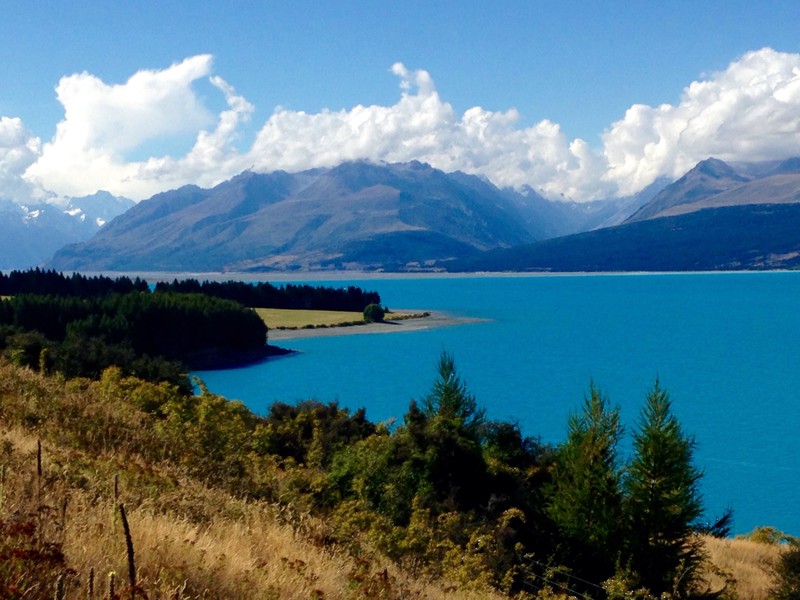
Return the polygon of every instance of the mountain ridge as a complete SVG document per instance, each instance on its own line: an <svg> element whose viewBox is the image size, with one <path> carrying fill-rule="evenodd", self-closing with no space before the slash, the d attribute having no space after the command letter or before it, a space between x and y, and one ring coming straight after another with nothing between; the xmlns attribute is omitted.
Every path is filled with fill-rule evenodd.
<svg viewBox="0 0 800 600"><path fill-rule="evenodd" d="M627 219L626 224L647 219L685 214L708 208L762 204L782 204L800 201L800 157L791 158L780 162L729 164L713 157L702 161L675 182L667 186Z"/></svg>
<svg viewBox="0 0 800 600"><path fill-rule="evenodd" d="M245 271L343 269L414 270L429 269L432 265L494 248L510 247L576 230L595 220L620 219L619 212L631 210L626 204L578 207L546 200L530 189L523 193L498 188L480 177L459 172L447 173L420 162L383 164L354 160L328 169L316 169L292 174L281 171L269 173L244 172L210 189L187 186L159 194L136 205L86 242L60 249L49 264L53 268L95 270L194 270Z"/></svg>

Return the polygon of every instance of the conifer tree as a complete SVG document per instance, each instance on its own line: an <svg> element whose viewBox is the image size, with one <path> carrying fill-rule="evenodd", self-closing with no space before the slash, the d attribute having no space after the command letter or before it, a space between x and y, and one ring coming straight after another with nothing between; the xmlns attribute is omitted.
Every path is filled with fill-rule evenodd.
<svg viewBox="0 0 800 600"><path fill-rule="evenodd" d="M589 395L584 400L582 412L570 416L567 440L560 449L553 477L553 484L547 510L559 531L564 547L562 560L578 572L583 578L599 582L613 575L620 543L620 522L621 512L620 473L616 446L622 434L618 407L612 407L592 383Z"/></svg>
<svg viewBox="0 0 800 600"><path fill-rule="evenodd" d="M640 584L657 597L666 591L676 597L684 597L697 577L697 568L702 560L701 550L694 535L693 524L702 515L702 506L698 486L702 473L693 465L694 440L686 435L671 410L669 397L656 380L654 387L648 394L633 441L634 453L624 480L625 512L629 528L627 556L629 568L638 576Z"/></svg>
<svg viewBox="0 0 800 600"><path fill-rule="evenodd" d="M450 353L443 351L440 356L437 366L437 377L428 396L423 400L423 411L428 418L437 416L456 421L474 435L479 437L483 434L482 429L486 421L485 409L478 407L475 397L468 391L467 386L461 379L457 372L454 359Z"/></svg>

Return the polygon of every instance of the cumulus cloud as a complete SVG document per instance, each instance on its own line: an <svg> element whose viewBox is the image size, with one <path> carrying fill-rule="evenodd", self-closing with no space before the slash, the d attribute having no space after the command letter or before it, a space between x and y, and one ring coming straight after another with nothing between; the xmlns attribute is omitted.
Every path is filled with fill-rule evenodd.
<svg viewBox="0 0 800 600"><path fill-rule="evenodd" d="M57 97L65 111L64 119L58 124L54 138L43 146L40 158L26 172L27 179L66 195L81 195L102 189L139 199L178 185L202 180L200 169L206 166L219 176L228 161L225 151L239 120L253 108L219 77L212 77L211 82L225 94L230 109L219 114L215 131L209 133L203 128L214 124L215 117L200 100L192 85L196 80L210 76L213 58L208 54L192 57L163 70L146 70L138 72L122 84L109 85L92 75L84 73L63 77L56 88ZM186 156L175 159L169 156L153 157L144 161L128 160L126 155L147 143L187 135L196 135L195 145Z"/></svg>
<svg viewBox="0 0 800 600"><path fill-rule="evenodd" d="M596 192L601 164L582 141L569 142L557 124L545 120L529 128L517 128L521 117L514 108L500 113L473 106L459 117L451 105L441 99L428 72L423 70L411 71L397 62L391 71L401 79L402 98L392 106L357 106L349 110L325 111L315 114L277 109L260 132L251 150L254 166L259 170L284 169L288 170L335 165L344 160L363 159L391 162L420 160L447 171L457 170L484 175L499 185L520 187L527 184L541 189L551 195L579 196L588 192L582 186L589 173L594 176L592 193Z"/></svg>
<svg viewBox="0 0 800 600"><path fill-rule="evenodd" d="M778 159L800 155L800 55L780 52L767 48L747 54L730 64L725 71L714 74L706 80L693 82L684 89L680 102L676 105L665 104L657 107L633 105L622 119L613 124L604 134L604 154L609 167L605 179L615 183L621 193L632 193L642 188L661 175L678 177L700 161L710 156L726 160L756 161Z"/></svg>
<svg viewBox="0 0 800 600"><path fill-rule="evenodd" d="M36 161L40 152L40 139L28 132L19 118L0 117L0 199L13 200L19 202L25 202L42 198L46 195L43 190L36 189L32 184L22 178L26 169Z"/></svg>
<svg viewBox="0 0 800 600"><path fill-rule="evenodd" d="M526 128L517 127L521 117L515 109L499 112L473 106L459 116L438 95L431 77L426 71L411 71L398 62L391 69L401 80L402 98L394 106L358 106L350 110L312 114L282 110L276 111L263 128L251 153L258 169L282 168L290 170L316 166L329 166L346 159L363 158L388 161L424 160L439 168L485 175L497 185L519 187L528 185L553 198L591 199L636 193L661 176L676 178L710 155L723 159L754 161L783 158L800 153L800 55L765 49L746 54L722 72L687 86L678 105L634 105L603 134L603 147L594 150L582 139L567 140L559 125L546 119Z"/></svg>
<svg viewBox="0 0 800 600"><path fill-rule="evenodd" d="M4 118L0 127L0 184L4 195L19 197L34 192L33 183L62 195L84 195L100 189L138 199L188 183L210 186L250 167L260 172L281 169L293 171L359 159L392 162L419 160L445 170L459 170L484 176L501 186L530 186L553 198L591 199L636 193L660 176L677 177L709 155L726 160L756 160L779 159L800 154L800 55L767 49L746 53L723 70L686 86L678 103L657 106L633 105L602 134L602 145L595 149L582 139L568 139L558 124L546 119L527 127L520 126L521 117L516 109L497 111L475 106L459 114L440 96L430 73L395 63L390 70L399 79L400 97L390 106L372 105L310 113L277 107L258 132L250 148L240 150L235 146L242 127L255 108L221 77L213 74L212 56L195 56L162 70L140 71L122 84L108 84L87 72L62 78L55 90L65 112L52 140L43 145L15 119ZM162 155L134 161L130 156L167 138L189 135L195 142L182 156ZM208 80L224 98L228 107L214 116L193 89L199 80Z"/></svg>

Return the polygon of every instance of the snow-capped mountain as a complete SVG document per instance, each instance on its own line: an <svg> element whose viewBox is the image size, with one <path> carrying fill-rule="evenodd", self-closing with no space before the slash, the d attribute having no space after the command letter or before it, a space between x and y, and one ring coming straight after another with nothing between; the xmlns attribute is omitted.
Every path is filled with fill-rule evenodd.
<svg viewBox="0 0 800 600"><path fill-rule="evenodd" d="M42 264L63 246L89 239L106 223L132 206L134 201L113 196L106 192L99 192L91 196L70 199L65 207L47 203L31 204L18 204L9 200L0 199L0 270L28 268Z"/></svg>

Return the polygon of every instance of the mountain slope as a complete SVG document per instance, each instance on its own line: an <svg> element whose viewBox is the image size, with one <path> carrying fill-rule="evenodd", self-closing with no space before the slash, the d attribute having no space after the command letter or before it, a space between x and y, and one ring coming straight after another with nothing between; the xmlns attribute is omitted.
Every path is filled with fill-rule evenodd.
<svg viewBox="0 0 800 600"><path fill-rule="evenodd" d="M499 189L481 178L460 173L446 173L419 162L385 165L351 161L330 169L319 169L293 174L282 172L263 174L246 172L209 190L188 186L158 195L142 202L112 222L89 241L60 250L49 265L59 269L107 270L246 270L352 268L402 270L425 268L435 261L444 261L491 249L523 244L559 233L575 231L598 212L547 201L530 189L525 194Z"/></svg>
<svg viewBox="0 0 800 600"><path fill-rule="evenodd" d="M516 248L494 251L448 265L449 271L545 271L560 272L635 271L669 271L796 268L800 267L800 204L786 204L731 206L701 210L686 215L642 220L622 225L545 241Z"/></svg>
<svg viewBox="0 0 800 600"><path fill-rule="evenodd" d="M663 212L678 206L692 205L698 201L720 193L744 182L748 181L748 178L739 174L729 165L718 159L710 158L699 163L682 177L672 184L668 186L630 217L627 222L638 221L662 216Z"/></svg>
<svg viewBox="0 0 800 600"><path fill-rule="evenodd" d="M711 158L701 162L678 180L664 189L629 218L627 222L685 214L708 208L754 204L774 204L800 202L800 158L794 158L778 163L757 163L730 165L718 159Z"/></svg>

